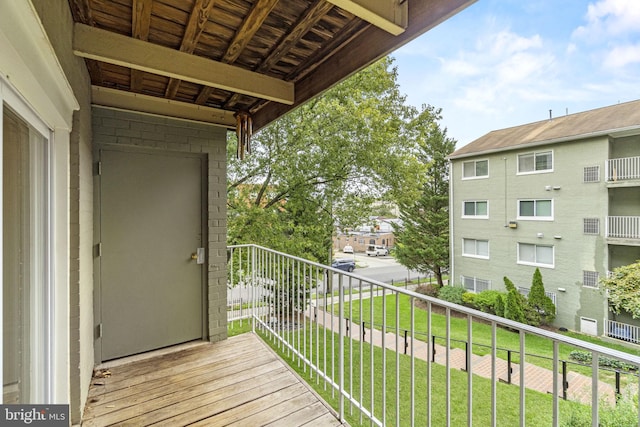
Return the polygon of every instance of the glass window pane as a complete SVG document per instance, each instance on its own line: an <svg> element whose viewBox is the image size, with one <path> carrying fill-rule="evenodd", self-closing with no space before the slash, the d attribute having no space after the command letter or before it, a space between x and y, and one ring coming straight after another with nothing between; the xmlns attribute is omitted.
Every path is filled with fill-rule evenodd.
<svg viewBox="0 0 640 427"><path fill-rule="evenodd" d="M488 241L484 240L478 240L477 243L477 255L482 256L489 256L489 245Z"/></svg>
<svg viewBox="0 0 640 427"><path fill-rule="evenodd" d="M488 160L482 160L484 161L480 161L476 162L476 176L488 176Z"/></svg>
<svg viewBox="0 0 640 427"><path fill-rule="evenodd" d="M463 253L466 254L471 255L475 255L475 240L471 239L463 239Z"/></svg>
<svg viewBox="0 0 640 427"><path fill-rule="evenodd" d="M524 154L526 155L522 155L518 156L518 171L521 172L529 172L534 170L534 155L532 154Z"/></svg>
<svg viewBox="0 0 640 427"><path fill-rule="evenodd" d="M464 202L464 215L467 216L474 216L475 214L475 206L476 208L475 202Z"/></svg>
<svg viewBox="0 0 640 427"><path fill-rule="evenodd" d="M475 162L467 162L463 163L463 177L468 178L466 177L471 177L475 176Z"/></svg>
<svg viewBox="0 0 640 427"><path fill-rule="evenodd" d="M520 243L519 246L519 260L523 262L527 262L534 263L536 259L535 245L528 244L524 244Z"/></svg>
<svg viewBox="0 0 640 427"><path fill-rule="evenodd" d="M551 206L552 205L551 200L538 200L536 203L536 216L549 217L553 216L552 215Z"/></svg>
<svg viewBox="0 0 640 427"><path fill-rule="evenodd" d="M487 214L487 202L476 202L476 215L482 216L486 216Z"/></svg>
<svg viewBox="0 0 640 427"><path fill-rule="evenodd" d="M552 169L552 153L550 152L546 152L544 153L540 153L536 154L536 169L537 171L542 170L548 170Z"/></svg>
<svg viewBox="0 0 640 427"><path fill-rule="evenodd" d="M535 202L533 201L520 201L520 207L519 215L524 217L525 216L534 216L534 210Z"/></svg>
<svg viewBox="0 0 640 427"><path fill-rule="evenodd" d="M537 263L549 265L553 265L553 247L545 246L536 246L536 253Z"/></svg>

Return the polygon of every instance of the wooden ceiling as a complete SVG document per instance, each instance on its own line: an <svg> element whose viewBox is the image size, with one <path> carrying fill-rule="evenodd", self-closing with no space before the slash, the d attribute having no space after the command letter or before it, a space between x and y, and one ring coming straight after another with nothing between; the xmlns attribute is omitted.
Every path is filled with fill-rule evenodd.
<svg viewBox="0 0 640 427"><path fill-rule="evenodd" d="M292 109L326 90L341 80L394 50L471 4L474 0L69 0L75 22L73 46L75 54L84 58L92 81L94 104L114 107L214 123L229 127L235 127L234 114L239 111L247 112L252 116L255 129L259 129Z"/></svg>

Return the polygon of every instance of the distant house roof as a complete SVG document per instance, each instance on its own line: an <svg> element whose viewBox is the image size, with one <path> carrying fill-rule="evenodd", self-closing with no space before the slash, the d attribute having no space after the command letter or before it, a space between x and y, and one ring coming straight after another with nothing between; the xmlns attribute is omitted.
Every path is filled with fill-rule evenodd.
<svg viewBox="0 0 640 427"><path fill-rule="evenodd" d="M473 156L540 145L570 141L592 137L613 134L621 136L627 132L640 130L640 100L633 101L596 109L514 127L493 131L477 139L452 153L448 158L453 159Z"/></svg>

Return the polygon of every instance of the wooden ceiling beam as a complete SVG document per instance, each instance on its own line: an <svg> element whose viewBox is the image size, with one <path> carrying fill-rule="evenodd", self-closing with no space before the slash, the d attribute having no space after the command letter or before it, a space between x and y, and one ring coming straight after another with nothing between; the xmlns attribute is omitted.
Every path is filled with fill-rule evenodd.
<svg viewBox="0 0 640 427"><path fill-rule="evenodd" d="M193 53L196 47L205 25L208 20L210 12L216 0L196 0L188 21L180 47L180 52ZM166 89L165 94L166 98L172 99L176 96L181 80L176 78L170 78L169 82Z"/></svg>
<svg viewBox="0 0 640 427"><path fill-rule="evenodd" d="M327 1L389 33L396 36L404 32L408 24L408 1L392 0L327 0Z"/></svg>
<svg viewBox="0 0 640 427"><path fill-rule="evenodd" d="M140 40L147 41L149 35L151 16L152 4L152 0L133 0L132 9L132 37ZM144 76L142 71L135 69L131 69L130 74L130 87L133 92L141 92L143 84Z"/></svg>
<svg viewBox="0 0 640 427"><path fill-rule="evenodd" d="M252 9L242 24L240 28L236 33L226 52L222 59L222 62L229 63L233 63L239 56L262 25L279 0L263 0L255 3Z"/></svg>
<svg viewBox="0 0 640 427"><path fill-rule="evenodd" d="M283 56L287 54L304 35L327 13L333 8L332 4L328 3L324 0L316 0L312 6L303 14L293 28L264 61L260 65L256 71L261 72L267 71L273 67Z"/></svg>
<svg viewBox="0 0 640 427"><path fill-rule="evenodd" d="M402 46L475 2L477 0L408 0L410 12L408 26L405 32L398 36L394 36L374 26L370 26L357 37L307 75L296 83L296 102L292 105L268 105L261 108L253 115L254 132L265 126L294 108L304 103L358 71Z"/></svg>
<svg viewBox="0 0 640 427"><path fill-rule="evenodd" d="M293 83L284 81L255 72L172 49L82 24L74 24L73 50L75 55L179 79L193 82L202 85L209 86L289 105L293 104L295 100Z"/></svg>
<svg viewBox="0 0 640 427"><path fill-rule="evenodd" d="M236 120L234 116L234 112L172 100L109 88L97 86L92 86L92 103L96 105L135 111L145 113L191 120L219 125L228 128L235 128Z"/></svg>

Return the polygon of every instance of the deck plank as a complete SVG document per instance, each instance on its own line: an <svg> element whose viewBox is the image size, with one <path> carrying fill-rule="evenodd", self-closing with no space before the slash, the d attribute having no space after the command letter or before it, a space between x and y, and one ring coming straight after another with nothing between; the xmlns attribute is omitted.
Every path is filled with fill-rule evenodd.
<svg viewBox="0 0 640 427"><path fill-rule="evenodd" d="M195 345L173 352L122 363L117 362L102 369L108 369L110 377L94 379L83 417L83 427L115 425L126 426L173 426L272 425L293 426L306 424L335 426L342 425L325 403L269 348L255 334L243 334L215 344L205 343Z"/></svg>

